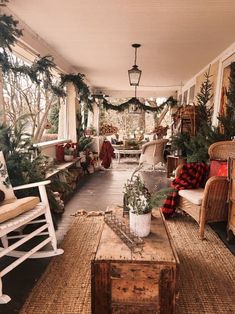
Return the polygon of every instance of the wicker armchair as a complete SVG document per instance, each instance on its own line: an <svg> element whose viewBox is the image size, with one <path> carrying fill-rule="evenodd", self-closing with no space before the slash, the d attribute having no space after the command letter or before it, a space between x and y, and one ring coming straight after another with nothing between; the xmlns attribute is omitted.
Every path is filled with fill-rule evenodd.
<svg viewBox="0 0 235 314"><path fill-rule="evenodd" d="M147 143L143 145L139 162L141 164L146 164L150 165L154 168L158 163L165 163L164 156L164 151L166 144L168 141L168 139L157 139L159 140L154 140Z"/></svg>
<svg viewBox="0 0 235 314"><path fill-rule="evenodd" d="M227 221L228 215L228 182L227 177L213 176L208 179L204 189L187 190L183 190L179 191L179 197L178 208L188 213L191 217L197 221L199 225L199 230L200 236L203 240L204 236L205 224L211 222ZM230 153L235 153L235 141L223 141L214 143L210 146L208 152L211 160L217 160L224 161L228 160ZM176 175L178 174L180 169L182 166L181 164L176 170Z"/></svg>

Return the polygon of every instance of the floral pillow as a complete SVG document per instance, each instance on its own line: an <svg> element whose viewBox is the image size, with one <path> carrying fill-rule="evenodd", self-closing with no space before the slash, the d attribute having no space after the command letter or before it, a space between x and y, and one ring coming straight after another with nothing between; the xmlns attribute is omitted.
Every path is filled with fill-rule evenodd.
<svg viewBox="0 0 235 314"><path fill-rule="evenodd" d="M3 153L4 152L0 151L0 189L5 195L5 200L11 199L15 199L16 198L14 193L13 190L12 186L9 179L6 165Z"/></svg>

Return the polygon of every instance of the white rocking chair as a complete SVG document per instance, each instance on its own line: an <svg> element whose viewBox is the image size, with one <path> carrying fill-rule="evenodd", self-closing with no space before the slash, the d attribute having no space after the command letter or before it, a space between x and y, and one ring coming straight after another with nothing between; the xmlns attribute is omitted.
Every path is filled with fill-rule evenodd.
<svg viewBox="0 0 235 314"><path fill-rule="evenodd" d="M4 295L2 291L2 277L12 270L28 258L38 258L51 257L57 255L62 254L63 250L57 248L57 242L54 228L49 205L45 186L51 182L49 181L43 181L13 188L13 190L28 189L26 188L38 187L41 201L36 197L28 197L21 199L9 199L2 203L0 203L0 218L2 214L3 217L0 223L0 238L2 243L2 247L0 247L0 259L5 256L10 256L18 258L0 272L0 304L8 303L11 299L8 295ZM32 244L33 247L26 251L18 250L19 247L36 236L44 236L41 242L36 244ZM30 224L39 224L39 226L29 233L25 234L12 235L8 234L13 231L23 230L25 226ZM53 246L51 250L38 251L49 243ZM24 199L26 203L34 204L32 208L25 206ZM14 239L15 243L9 244L9 239ZM1 168L4 160L0 157ZM7 219L5 215L10 215L10 219ZM1 157L4 157L0 151ZM44 218L39 217L44 215Z"/></svg>

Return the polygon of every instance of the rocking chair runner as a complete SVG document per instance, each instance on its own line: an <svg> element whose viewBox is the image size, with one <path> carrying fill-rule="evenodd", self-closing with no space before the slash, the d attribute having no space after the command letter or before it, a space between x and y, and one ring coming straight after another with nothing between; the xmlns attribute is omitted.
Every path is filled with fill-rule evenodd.
<svg viewBox="0 0 235 314"><path fill-rule="evenodd" d="M8 303L10 300L10 296L2 294L2 277L12 270L28 258L41 258L55 256L63 253L63 249L57 249L57 242L54 228L49 205L45 186L51 182L49 181L44 181L20 186L13 188L11 186L8 182L8 176L4 158L2 152L0 152L0 169L1 177L0 188L4 191L6 196L4 201L0 203L0 236L2 244L0 248L0 259L5 256L17 257L17 259L0 271L0 304ZM15 198L13 190L27 189L38 186L41 202L38 197L28 197L20 199ZM32 244L33 247L26 251L17 250L20 246L36 236L44 236L42 240L39 244ZM28 234L11 235L11 231L23 230L25 226L31 224L40 225ZM50 242L52 249L49 251L38 251L41 249ZM9 240L14 239L13 243L9 244Z"/></svg>

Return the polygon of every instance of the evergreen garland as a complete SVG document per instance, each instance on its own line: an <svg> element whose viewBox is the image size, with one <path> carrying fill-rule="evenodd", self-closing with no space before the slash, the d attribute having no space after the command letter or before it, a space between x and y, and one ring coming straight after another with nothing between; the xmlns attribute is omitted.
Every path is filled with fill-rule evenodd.
<svg viewBox="0 0 235 314"><path fill-rule="evenodd" d="M0 53L0 63L3 73L14 72L12 73L28 76L32 82L38 85L42 84L44 88L52 91L56 96L61 97L67 96L62 85L57 83L57 85L53 83L53 76L51 70L57 68L51 56L46 56L35 59L32 65L25 65L27 64L20 65L16 65L11 61L8 53L5 51L2 53Z"/></svg>
<svg viewBox="0 0 235 314"><path fill-rule="evenodd" d="M104 98L103 99L103 107L107 110L111 109L112 110L119 111L119 112L123 111L129 107L130 105L134 105L140 109L144 110L145 111L149 111L158 113L162 111L165 106L168 105L171 107L176 106L177 104L177 100L175 100L171 95L164 103L159 106L154 107L145 105L144 103L140 102L140 100L138 98L134 97L123 103L119 105L114 105L110 103Z"/></svg>
<svg viewBox="0 0 235 314"><path fill-rule="evenodd" d="M14 20L12 16L8 16L4 14L2 15L0 15L0 47L5 51L6 48L12 51L11 46L14 45L19 37L22 36L22 30L18 29L17 26L19 22L15 20Z"/></svg>
<svg viewBox="0 0 235 314"><path fill-rule="evenodd" d="M60 75L61 79L61 86L65 86L66 83L71 82L73 83L76 88L81 100L84 102L88 109L92 111L92 105L91 94L89 88L84 81L86 75L79 73L76 74L62 74Z"/></svg>
<svg viewBox="0 0 235 314"><path fill-rule="evenodd" d="M61 75L61 82L58 84L53 84L53 80L52 69L56 69L56 64L55 64L52 56L48 56L40 57L35 59L32 65L23 65L17 66L12 63L8 51L12 52L12 46L16 43L17 39L23 35L22 30L17 29L18 21L14 20L12 16L8 16L4 14L5 15L0 15L0 46L4 50L0 54L0 65L4 74L11 71L16 74L26 75L30 78L32 82L38 84L36 85L42 84L45 89L50 89L53 93L59 97L63 97L67 95L64 90L64 85L66 81L72 81L78 89L82 99L86 103L92 103L88 98L90 95L89 89L84 82L84 75L80 73L76 75L71 74L69 75Z"/></svg>

